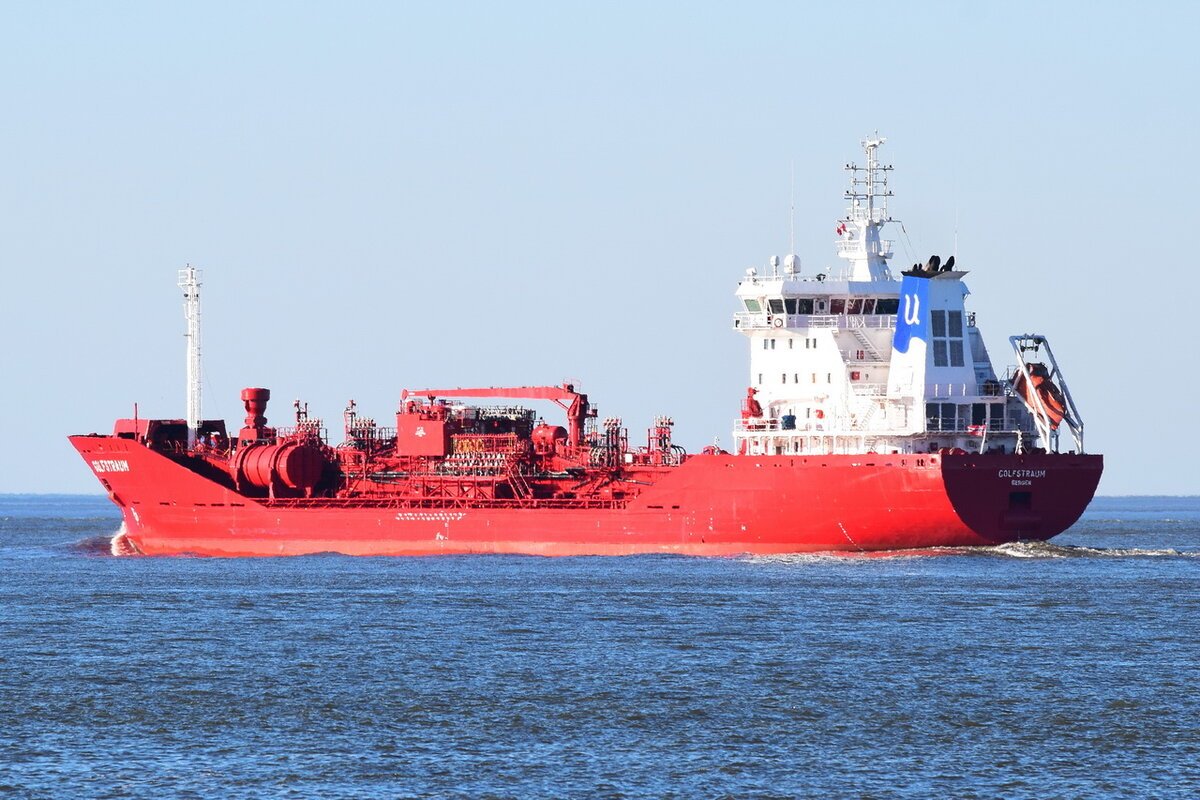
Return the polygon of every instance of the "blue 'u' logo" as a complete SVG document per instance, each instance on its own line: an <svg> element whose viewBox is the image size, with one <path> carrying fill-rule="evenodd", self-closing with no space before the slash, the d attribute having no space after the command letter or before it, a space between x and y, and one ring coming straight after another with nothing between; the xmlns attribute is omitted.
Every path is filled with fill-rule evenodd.
<svg viewBox="0 0 1200 800"><path fill-rule="evenodd" d="M929 283L928 279L911 276L904 276L901 285L896 327L893 340L893 348L900 353L907 353L912 339L919 339L928 342L928 303Z"/></svg>

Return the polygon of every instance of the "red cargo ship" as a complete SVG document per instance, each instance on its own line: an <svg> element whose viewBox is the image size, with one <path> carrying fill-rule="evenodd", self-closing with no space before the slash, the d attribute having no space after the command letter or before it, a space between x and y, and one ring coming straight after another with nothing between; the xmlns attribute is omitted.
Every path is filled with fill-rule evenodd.
<svg viewBox="0 0 1200 800"><path fill-rule="evenodd" d="M887 550L996 544L1021 539L1048 539L1070 526L1088 505L1100 478L1103 457L1084 453L1082 420L1044 335L1011 336L1016 364L1001 376L994 371L973 316L965 308L964 272L935 256L894 278L890 270L891 243L879 237L887 222L888 172L875 158L882 139L865 140L866 166L850 165L849 211L836 223L837 253L849 263L838 273L803 275L797 257L773 258L762 276L752 268L738 286L734 328L751 341L750 385L735 423L733 453L711 447L692 455L672 443L673 420L656 418L643 443L632 444L620 418L598 419L586 395L569 386L404 390L393 428L346 409L342 443L331 445L322 423L297 402L293 426L272 428L265 417L269 390L244 389L245 424L232 436L222 421L199 418L199 279L194 268L181 271L189 328L187 420L118 419L112 434L70 437L125 518L112 547L119 554L286 555L325 552L365 555L508 553L551 555L666 553L718 555ZM553 401L565 411L565 426L541 422L520 400Z"/></svg>

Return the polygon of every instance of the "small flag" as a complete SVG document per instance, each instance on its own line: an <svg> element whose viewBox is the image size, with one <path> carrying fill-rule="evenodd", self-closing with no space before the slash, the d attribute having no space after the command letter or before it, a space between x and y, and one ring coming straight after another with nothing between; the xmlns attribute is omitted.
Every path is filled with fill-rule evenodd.
<svg viewBox="0 0 1200 800"><path fill-rule="evenodd" d="M837 236L840 236L847 232L847 226L843 223L839 223L836 229Z"/></svg>
<svg viewBox="0 0 1200 800"><path fill-rule="evenodd" d="M986 433L987 427L986 425L969 425L967 428L967 432L971 435L978 436L982 436Z"/></svg>

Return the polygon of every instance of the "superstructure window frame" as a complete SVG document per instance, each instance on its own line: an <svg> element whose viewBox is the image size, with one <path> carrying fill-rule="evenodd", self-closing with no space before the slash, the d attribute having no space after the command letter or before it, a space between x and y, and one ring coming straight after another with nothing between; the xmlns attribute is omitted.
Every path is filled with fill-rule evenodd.
<svg viewBox="0 0 1200 800"><path fill-rule="evenodd" d="M936 339L932 341L934 362L934 367L944 367L949 366L948 349L948 342L944 339Z"/></svg>
<svg viewBox="0 0 1200 800"><path fill-rule="evenodd" d="M930 313L930 331L933 350L933 367L965 367L965 350L963 320L962 310L933 309Z"/></svg>

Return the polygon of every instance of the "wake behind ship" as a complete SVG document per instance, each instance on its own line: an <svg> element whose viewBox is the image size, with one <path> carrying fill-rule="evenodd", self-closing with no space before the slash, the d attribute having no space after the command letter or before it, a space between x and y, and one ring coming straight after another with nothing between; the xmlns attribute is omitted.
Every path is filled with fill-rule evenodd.
<svg viewBox="0 0 1200 800"><path fill-rule="evenodd" d="M1090 502L1102 472L1102 456L1084 453L1084 424L1044 334L1010 336L1015 363L1002 374L995 371L972 312L966 310L965 270L936 256L894 276L891 243L880 236L888 222L888 167L878 162L879 137L864 141L866 166L850 164L849 209L835 226L837 254L847 263L838 272L804 274L794 254L748 271L738 285L733 327L750 342L750 375L734 425L732 453L711 446L691 455L673 442L673 419L656 417L642 441L632 441L621 418L599 418L588 397L571 385L404 390L392 425L379 425L351 404L344 412L341 443L332 444L324 424L297 401L291 426L271 427L266 416L269 389L244 389L245 423L234 433L220 420L201 420L199 385L199 274L193 267L181 271L188 321L188 399L186 419L120 419L111 433L69 437L125 517L113 551L123 554L282 555L328 552L362 555L505 553L556 555L663 553L718 555L887 550L996 544L1021 539L1049 539L1074 523ZM519 401L550 401L562 408L564 425L547 423Z"/></svg>

